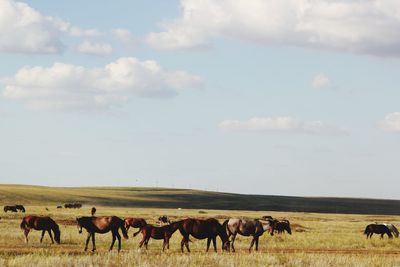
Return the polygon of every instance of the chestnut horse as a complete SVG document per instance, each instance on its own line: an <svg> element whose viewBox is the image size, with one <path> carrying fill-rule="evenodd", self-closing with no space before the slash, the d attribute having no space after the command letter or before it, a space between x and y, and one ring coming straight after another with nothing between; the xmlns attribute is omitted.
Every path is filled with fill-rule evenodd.
<svg viewBox="0 0 400 267"><path fill-rule="evenodd" d="M24 232L26 243L28 243L28 235L31 229L37 230L41 230L42 232L40 242L41 244L44 237L46 231L47 231L51 239L51 240L53 244L55 240L59 245L60 241L60 232L59 227L55 221L49 217L45 217L28 215L23 218L20 227ZM51 231L53 231L54 234L54 241L53 238Z"/></svg>
<svg viewBox="0 0 400 267"><path fill-rule="evenodd" d="M382 239L385 233L386 234L387 234L389 238L393 238L393 236L390 229L386 226L388 225L375 223L376 224L371 224L367 225L365 229L364 234L367 235L367 239L372 237L372 236L374 233L382 235L381 236Z"/></svg>
<svg viewBox="0 0 400 267"><path fill-rule="evenodd" d="M219 221L213 218L208 219L204 220L198 219L193 219L189 218L181 221L182 225L179 229L180 233L182 234L183 238L181 242L181 251L184 252L184 244L186 247L188 252L190 252L189 245L189 237L190 235L197 239L203 239L207 238L207 247L206 251L208 251L210 246L211 241L213 241L214 251L217 252L216 243L216 237L219 236L222 242L222 249L229 251L230 246L229 245L229 239L223 226L219 222Z"/></svg>
<svg viewBox="0 0 400 267"><path fill-rule="evenodd" d="M132 235L135 236L140 232L142 227L143 227L148 224L147 223L144 218L135 218L129 217L124 219L124 224L127 231L128 231L130 227L137 228L139 228L139 230Z"/></svg>
<svg viewBox="0 0 400 267"><path fill-rule="evenodd" d="M269 219L265 220L263 219L249 220L230 218L232 219L225 220L223 224L228 234L228 237L232 236L231 248L233 252L235 251L234 244L237 233L243 236L253 236L249 249L250 252L254 244L257 252L258 248L259 238L266 230L273 236L274 228L274 221Z"/></svg>
<svg viewBox="0 0 400 267"><path fill-rule="evenodd" d="M182 226L182 221L177 221L179 222L173 222L167 225L162 226L158 227L148 224L144 226L136 233L133 235L135 236L140 232L141 232L143 237L139 244L139 248L140 246L141 248L144 243L146 249L147 249L148 243L151 237L152 238L158 240L164 239L163 240L163 247L162 251L164 251L166 246L168 250L169 248L169 241L171 237L175 232L177 230Z"/></svg>
<svg viewBox="0 0 400 267"><path fill-rule="evenodd" d="M82 228L85 228L88 233L88 237L87 237L84 251L87 251L88 245L91 237L92 239L92 249L93 253L96 249L95 242L95 233L103 234L112 231L112 242L109 250L110 252L113 248L116 238L118 239L118 253L121 249L121 237L118 231L120 228L125 239L129 239L128 238L127 232L124 226L124 221L120 218L116 216L107 216L97 217L91 216L93 217L80 217L76 219L78 225L79 233L82 233Z"/></svg>

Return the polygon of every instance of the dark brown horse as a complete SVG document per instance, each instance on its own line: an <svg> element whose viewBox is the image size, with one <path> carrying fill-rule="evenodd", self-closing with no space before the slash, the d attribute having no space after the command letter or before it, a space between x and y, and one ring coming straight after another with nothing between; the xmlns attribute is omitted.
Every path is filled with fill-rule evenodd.
<svg viewBox="0 0 400 267"><path fill-rule="evenodd" d="M386 226L388 225L375 223L376 224L371 224L367 225L365 229L364 234L367 235L367 238L371 238L374 233L376 234L380 234L382 239L385 233L386 234L387 234L389 238L393 238L393 236L390 229Z"/></svg>
<svg viewBox="0 0 400 267"><path fill-rule="evenodd" d="M234 244L237 233L243 236L253 236L249 249L250 252L254 244L257 252L258 248L259 238L266 230L273 236L274 228L274 220L266 220L260 219L252 220L248 220L233 218L224 221L223 225L226 230L228 234L228 237L232 236L231 245L232 251L235 252Z"/></svg>
<svg viewBox="0 0 400 267"><path fill-rule="evenodd" d="M285 231L291 235L292 234L290 224L291 223L287 220L274 220L274 230L280 234L285 232Z"/></svg>
<svg viewBox="0 0 400 267"><path fill-rule="evenodd" d="M95 233L103 234L111 231L112 235L112 242L109 251L113 250L112 249L117 238L118 240L118 253L121 249L121 237L118 231L120 228L125 239L129 239L128 238L127 232L124 226L124 221L120 218L116 216L109 216L95 217L81 217L76 219L78 225L79 233L82 233L82 228L85 228L88 233L84 250L87 251L88 245L91 237L92 239L92 251L96 251L95 238Z"/></svg>
<svg viewBox="0 0 400 267"><path fill-rule="evenodd" d="M30 215L24 217L20 225L20 228L25 231L24 232L26 242L28 243L28 235L31 229L37 230L41 230L42 232L40 243L42 243L42 241L46 231L47 231L51 239L51 240L53 244L55 240L59 245L60 241L60 232L59 227L55 221L49 217L34 216ZM53 238L51 231L53 231L54 234L54 241Z"/></svg>
<svg viewBox="0 0 400 267"><path fill-rule="evenodd" d="M13 206L4 206L4 210L3 208L4 212L12 211L10 212L18 212L18 211L15 205Z"/></svg>
<svg viewBox="0 0 400 267"><path fill-rule="evenodd" d="M15 205L16 209L24 213L25 213L26 210L25 210L24 206L19 204L20 205Z"/></svg>
<svg viewBox="0 0 400 267"><path fill-rule="evenodd" d="M207 238L207 247L206 251L208 251L212 240L215 252L217 251L216 244L216 237L219 236L222 242L222 249L229 251L230 247L229 243L229 239L223 226L216 219L212 218L204 220L198 219L189 219L182 220L182 226L178 228L181 234L182 234L183 238L181 242L181 251L184 252L184 246L186 246L188 252L190 252L189 245L189 237L190 235L197 239L203 239Z"/></svg>
<svg viewBox="0 0 400 267"><path fill-rule="evenodd" d="M139 228L139 230L132 235L135 236L140 232L142 227L143 227L148 224L147 223L144 218L135 218L129 217L124 219L124 224L127 231L128 231L130 227L137 228Z"/></svg>
<svg viewBox="0 0 400 267"><path fill-rule="evenodd" d="M163 240L163 248L162 250L164 251L166 246L168 250L169 248L169 241L171 237L182 225L182 221L177 221L179 222L173 222L167 225L162 226L158 227L148 224L144 226L140 229L140 233L141 232L143 237L139 244L139 248L140 246L141 248L144 243L146 249L147 249L148 243L151 237L152 238L158 240L164 239ZM134 236L135 236L139 233L135 233Z"/></svg>

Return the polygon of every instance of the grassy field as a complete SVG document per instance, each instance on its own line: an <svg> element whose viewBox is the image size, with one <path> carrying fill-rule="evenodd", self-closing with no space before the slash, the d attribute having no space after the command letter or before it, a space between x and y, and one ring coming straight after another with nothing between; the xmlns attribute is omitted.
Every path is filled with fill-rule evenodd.
<svg viewBox="0 0 400 267"><path fill-rule="evenodd" d="M400 216L390 215L322 214L318 213L232 210L136 207L126 204L140 196L126 193L131 189L113 189L114 194L108 189L88 189L73 190L63 189L57 193L52 189L33 187L35 189L26 191L24 196L18 194L6 195L4 187L16 189L12 186L0 186L0 192L3 204L23 203L27 210L26 214L49 215L59 223L61 231L61 245L52 245L46 235L43 244L39 244L40 232L30 232L29 243L25 244L23 232L18 228L24 213L0 213L0 266L264 266L268 265L275 266L400 266L400 239L381 239L375 235L368 241L362 233L366 225L375 222L390 222L400 226ZM128 240L123 240L121 253L107 251L111 241L111 233L96 236L97 253L83 252L86 234L79 234L75 222L77 216L88 216L94 199L106 199L110 201L115 197L129 201L123 204L117 200L115 205L97 205L97 215L116 215L122 217L143 217L150 223L155 223L159 215L169 215L172 220L176 220L189 217L204 218L214 217L222 221L228 217L257 218L267 214L280 219L285 218L291 220L293 235L263 235L260 241L260 251L247 253L251 238L238 236L235 246L236 253L221 253L221 243L218 239L218 253L211 252L205 253L206 241L192 239L190 254L180 252L180 233L176 232L171 241L171 250L161 253L162 241L150 240L148 251L137 247L142 235L132 238L134 229L130 229ZM68 201L81 201L85 203L82 209L56 209L56 205ZM136 190L148 195L142 199L148 201L153 193L153 202L160 201L155 195L162 195L156 190L145 192L143 188ZM172 196L174 191L166 192Z"/></svg>

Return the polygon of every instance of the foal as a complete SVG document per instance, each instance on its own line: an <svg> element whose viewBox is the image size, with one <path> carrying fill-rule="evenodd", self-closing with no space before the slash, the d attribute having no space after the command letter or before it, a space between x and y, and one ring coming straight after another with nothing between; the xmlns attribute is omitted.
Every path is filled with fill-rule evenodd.
<svg viewBox="0 0 400 267"><path fill-rule="evenodd" d="M28 235L31 229L37 230L41 230L42 232L40 242L41 244L44 237L46 231L47 231L51 239L52 243L54 243L53 237L51 231L53 231L55 240L59 245L60 241L60 232L59 227L56 222L49 217L44 217L28 215L23 218L20 227L24 232L26 243L28 243Z"/></svg>
<svg viewBox="0 0 400 267"><path fill-rule="evenodd" d="M93 217L81 217L76 219L78 225L79 233L82 233L82 228L86 229L88 233L88 237L87 237L84 251L87 251L88 245L91 237L92 239L92 249L93 253L96 249L95 242L95 233L103 234L112 231L112 242L109 251L113 250L112 249L117 238L118 240L118 253L121 249L121 237L118 231L120 228L125 239L129 239L128 238L127 232L124 226L124 221L116 216L107 216L97 217L91 216Z"/></svg>
<svg viewBox="0 0 400 267"><path fill-rule="evenodd" d="M148 224L143 227L136 233L133 235L136 236L140 231L142 234L142 239L139 244L139 248L140 246L141 248L144 243L146 250L147 250L148 243L151 237L152 238L158 240L164 239L163 240L163 247L162 251L164 251L166 246L168 250L169 248L169 241L171 237L175 232L177 230L182 226L182 221L177 221L179 222L173 222L169 224L164 226L158 227Z"/></svg>

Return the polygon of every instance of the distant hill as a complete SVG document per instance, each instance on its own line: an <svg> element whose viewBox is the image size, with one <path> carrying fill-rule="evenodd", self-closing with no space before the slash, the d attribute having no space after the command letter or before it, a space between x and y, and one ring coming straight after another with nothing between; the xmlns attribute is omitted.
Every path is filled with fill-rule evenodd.
<svg viewBox="0 0 400 267"><path fill-rule="evenodd" d="M14 204L19 203L27 205L53 204L57 205L69 202L79 202L90 205L116 206L139 207L172 208L212 209L235 210L293 211L298 212L333 213L366 214L383 214L400 215L400 200L363 199L353 198L298 197L262 195L250 195L181 189L125 187L53 187L22 185L0 185L0 205Z"/></svg>

